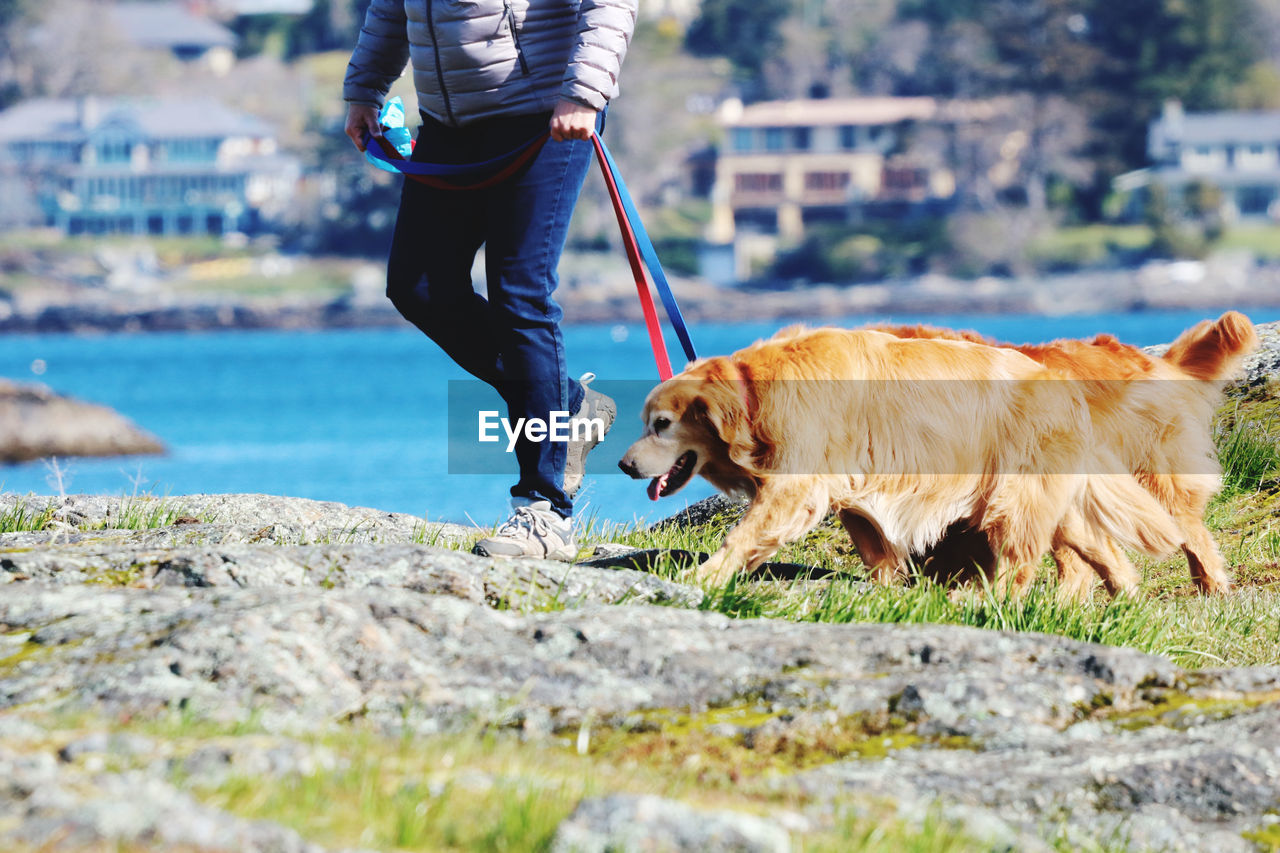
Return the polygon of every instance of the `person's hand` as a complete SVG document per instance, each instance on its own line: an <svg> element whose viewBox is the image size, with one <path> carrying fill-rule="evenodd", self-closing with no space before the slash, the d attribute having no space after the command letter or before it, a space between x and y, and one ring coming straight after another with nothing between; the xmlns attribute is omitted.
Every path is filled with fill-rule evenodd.
<svg viewBox="0 0 1280 853"><path fill-rule="evenodd" d="M550 124L550 135L554 141L564 141L572 139L589 140L594 132L597 114L595 109L572 100L561 99L556 104Z"/></svg>
<svg viewBox="0 0 1280 853"><path fill-rule="evenodd" d="M365 133L379 137L383 135L382 129L378 121L379 108L364 104L350 103L344 129L347 136L351 138L357 149L363 153L366 148L364 141Z"/></svg>

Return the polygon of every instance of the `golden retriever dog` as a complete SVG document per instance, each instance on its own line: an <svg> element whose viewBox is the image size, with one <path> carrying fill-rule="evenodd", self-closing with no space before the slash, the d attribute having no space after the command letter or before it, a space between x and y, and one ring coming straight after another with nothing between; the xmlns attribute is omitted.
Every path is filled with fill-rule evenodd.
<svg viewBox="0 0 1280 853"><path fill-rule="evenodd" d="M1256 348L1259 339L1247 316L1231 310L1215 321L1203 321L1180 336L1160 359L1105 334L1088 341L1062 340L1042 345L1017 346L995 343L977 334L923 326L870 326L901 338L962 340L1014 349L1066 377L1078 379L1089 407L1095 439L1111 448L1123 465L1173 518L1185 538L1180 544L1188 562L1192 579L1202 593L1228 592L1232 584L1214 539L1202 521L1207 503L1222 484L1211 437L1210 420L1220 402L1222 381L1235 374L1243 357ZM1137 588L1138 574L1116 543L1094 533L1093 550L1109 554L1106 561L1094 562L1081 550L1058 540L1052 550L1058 565L1061 595L1074 598L1087 596L1095 572L1112 594ZM934 574L963 576L967 567L989 565L994 559L983 538L958 528L927 554L915 556ZM874 549L879 543L867 542L858 546Z"/></svg>
<svg viewBox="0 0 1280 853"><path fill-rule="evenodd" d="M925 554L957 523L978 531L997 560L987 571L996 588L1019 593L1033 580L1040 556L1056 542L1067 542L1098 564L1112 559L1097 543L1109 540L1153 555L1172 551L1182 539L1168 513L1133 478L1110 449L1093 441L1091 415L1079 382L1063 381L1049 368L1016 351L966 341L901 338L881 331L791 328L729 356L699 360L649 393L643 412L645 432L618 464L634 478L650 478L649 495L653 500L676 492L698 474L722 491L751 499L746 514L697 574L702 581L719 585L739 571L751 571L783 545L809 530L834 509L878 581L885 583L904 576L912 554Z"/></svg>

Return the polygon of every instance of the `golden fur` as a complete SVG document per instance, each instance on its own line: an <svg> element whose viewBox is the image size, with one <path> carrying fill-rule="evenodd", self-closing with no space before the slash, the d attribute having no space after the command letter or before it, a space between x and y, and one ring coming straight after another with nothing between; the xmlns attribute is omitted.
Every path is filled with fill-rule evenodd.
<svg viewBox="0 0 1280 853"><path fill-rule="evenodd" d="M1241 358L1257 346L1257 336L1248 318L1238 312L1226 312L1216 321L1204 321L1181 335L1160 359L1104 334L1089 341L1061 340L1049 344L1011 347L1065 377L1081 380L1096 440L1110 447L1139 482L1174 519L1185 539L1181 543L1194 582L1203 593L1230 591L1231 583L1218 548L1203 521L1206 504L1221 484L1210 433L1210 419L1221 398L1221 381L1236 373ZM1114 542L1091 533L1091 545L1109 556L1099 562L1060 540L1053 544L1063 596L1086 596L1095 571L1111 593L1134 590L1139 575ZM962 575L966 566L987 565L994 559L982 538L957 528L927 554L916 555L933 574ZM1003 347L972 332L959 332L925 326L872 327L902 338L965 340Z"/></svg>
<svg viewBox="0 0 1280 853"><path fill-rule="evenodd" d="M1062 382L1049 368L1014 350L961 340L906 339L878 331L792 328L729 356L699 360L651 392L644 407L645 432L619 463L634 478L653 478L651 496L670 495L697 473L725 492L750 497L748 511L717 552L699 568L699 579L719 584L739 570L753 570L782 545L802 535L835 510L879 582L903 576L912 554L927 553L956 524L978 532L997 559L987 570L999 587L1018 591L1031 582L1040 556L1057 542L1067 543L1100 564L1110 559L1092 531L1101 530L1108 541L1156 555L1174 549L1182 540L1169 515L1136 481L1111 449L1092 440L1093 421L1080 382Z"/></svg>

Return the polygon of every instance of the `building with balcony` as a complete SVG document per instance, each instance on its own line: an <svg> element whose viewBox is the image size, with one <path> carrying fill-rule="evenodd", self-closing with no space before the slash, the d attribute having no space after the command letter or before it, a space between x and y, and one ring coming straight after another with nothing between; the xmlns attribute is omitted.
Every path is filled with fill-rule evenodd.
<svg viewBox="0 0 1280 853"><path fill-rule="evenodd" d="M0 113L0 179L9 201L0 211L0 220L9 226L51 226L69 234L220 234L231 231L256 232L285 211L293 196L300 173L299 161L278 151L274 133L262 122L209 99L80 99L25 101Z"/></svg>
<svg viewBox="0 0 1280 853"><path fill-rule="evenodd" d="M926 97L881 97L763 102L744 107L731 101L720 113L727 140L717 162L713 202L713 220L709 237L712 243L730 243L743 231L773 235L785 240L799 240L807 226L817 223L847 223L862 215L898 215L912 208L944 204L955 195L956 181L950 170L943 165L916 159L906 152L906 140L916 126L943 119L943 109L935 99Z"/></svg>
<svg viewBox="0 0 1280 853"><path fill-rule="evenodd" d="M1165 102L1161 115L1151 123L1148 133L1148 153L1152 166L1116 177L1114 188L1129 195L1128 214L1140 217L1155 186L1163 188L1171 205L1180 206L1189 194L1207 186L1217 190L1220 201L1220 213L1225 220L1280 220L1280 112L1256 111L1228 111L1189 113L1176 101Z"/></svg>

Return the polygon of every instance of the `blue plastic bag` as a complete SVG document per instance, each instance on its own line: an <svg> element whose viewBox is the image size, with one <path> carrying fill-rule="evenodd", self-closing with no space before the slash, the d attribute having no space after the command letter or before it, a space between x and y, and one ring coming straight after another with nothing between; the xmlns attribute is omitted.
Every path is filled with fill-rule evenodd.
<svg viewBox="0 0 1280 853"><path fill-rule="evenodd" d="M405 114L402 99L398 96L389 99L385 102L379 114L378 120L383 129L383 135L403 158L409 158L413 149L411 132L404 125ZM394 167L374 157L366 151L366 159L379 169L394 173L399 173Z"/></svg>

